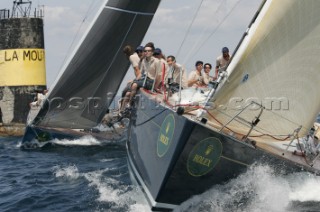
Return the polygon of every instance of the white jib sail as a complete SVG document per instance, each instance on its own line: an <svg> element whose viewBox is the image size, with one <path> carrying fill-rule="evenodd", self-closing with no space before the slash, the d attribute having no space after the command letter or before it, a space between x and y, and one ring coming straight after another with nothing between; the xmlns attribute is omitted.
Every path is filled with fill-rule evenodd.
<svg viewBox="0 0 320 212"><path fill-rule="evenodd" d="M320 8L320 0L303 1L299 0L270 0L265 3L260 13L234 57L227 70L229 76L227 81L213 99L214 107L210 112L221 125L228 123L234 116L240 112L239 116L250 123L260 112L256 103L250 106L242 112L240 111L253 101L265 107L259 123L251 135L255 136L267 134L282 138L291 133L301 125L300 136L305 135L313 123L320 109L320 93L318 84L320 83L320 18L319 14ZM238 133L246 134L250 128L250 124L235 118L227 127ZM273 138L269 136L260 138L267 141Z"/></svg>

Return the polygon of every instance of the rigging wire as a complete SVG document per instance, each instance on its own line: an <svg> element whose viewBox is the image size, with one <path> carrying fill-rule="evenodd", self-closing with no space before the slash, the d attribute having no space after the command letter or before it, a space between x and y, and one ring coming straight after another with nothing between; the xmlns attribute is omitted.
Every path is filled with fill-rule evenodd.
<svg viewBox="0 0 320 212"><path fill-rule="evenodd" d="M88 17L89 12L91 11L93 7L96 2L97 1L92 1L84 16L84 17L78 28L76 33L75 34L73 39L67 51L59 69L60 70L55 80L54 79L53 87L55 87L59 79L59 75L60 76L63 74L64 70L62 70L62 68L65 64L67 58L78 36L83 25L86 21ZM47 117L47 113L46 115L42 118ZM39 112L43 109L41 108ZM49 94L50 96L50 91ZM36 117L38 116L37 114Z"/></svg>
<svg viewBox="0 0 320 212"><path fill-rule="evenodd" d="M239 0L239 2L238 0L227 14L217 26L214 30L207 38L208 39L205 39L199 47L194 53L195 54L197 54L199 51L203 46L217 31L220 27L231 14L234 10L239 4L242 0Z"/></svg>
<svg viewBox="0 0 320 212"><path fill-rule="evenodd" d="M206 108L202 106L197 106L190 104L183 104L173 105L169 103L171 102L166 101L166 104L172 109L174 109L176 107L187 107L194 108L187 112L185 112L185 114L194 115L191 113L190 112L195 110L202 109L206 111L208 115L216 121L219 125L224 126L224 124L220 121ZM261 134L257 135L253 135L249 136L250 138L261 137L270 137L278 141L285 141L291 137L293 135L291 134L286 134L280 135L272 134L269 132L263 132L262 133L263 129L259 128L260 130L255 129L253 130ZM225 127L225 128L234 133L238 135L245 136L245 135L230 128L226 126ZM239 120L236 120L240 123L243 123Z"/></svg>
<svg viewBox="0 0 320 212"><path fill-rule="evenodd" d="M124 43L126 38L128 37L128 35L132 28L135 23L138 16L137 12L134 17L131 21L130 26L126 33L126 34L122 40L121 43L120 47L119 47L113 57L111 62L109 66L101 77L101 79L97 86L96 84L94 91L93 89L93 91L91 96L95 96L94 95L97 91L101 85L104 81L103 80L109 72L109 70L114 63L116 59L116 57L121 51L121 45L122 47ZM100 122L102 118L101 116L100 118L96 120ZM83 110L84 111L86 110L86 106ZM105 114L106 110L106 108L104 112ZM100 116L102 114L101 112ZM114 98L115 94L113 97ZM78 118L80 118L79 116Z"/></svg>
<svg viewBox="0 0 320 212"><path fill-rule="evenodd" d="M167 111L167 108L164 109L158 113L154 115L148 119L144 121L141 123L135 125L136 127L141 126L152 120L164 112Z"/></svg>
<svg viewBox="0 0 320 212"><path fill-rule="evenodd" d="M89 12L92 10L93 6L96 2L97 1L92 1L87 11L86 12L84 17L78 28L76 33L75 34L73 39L69 47L62 63L59 70L61 70L65 63L67 58L68 58L68 54L69 55L71 50L74 45L75 41L76 41L78 36L79 36L80 31L83 26L83 25L86 21L88 17Z"/></svg>
<svg viewBox="0 0 320 212"><path fill-rule="evenodd" d="M197 50L194 51L195 47L193 47L191 51L187 51L189 52L183 62L184 63L190 59L191 55L194 55L198 53L199 51L203 46L217 31L225 21L231 14L241 1L242 0L238 0L233 6L230 11L226 14L218 24L211 34L201 43ZM188 36L190 32L191 28L194 23L195 19L197 18L198 14L203 2L203 0L202 0L195 14L191 23L188 28L187 32L186 32L183 40L176 54L177 56L178 57L181 51L182 47L185 43L186 39ZM220 4L215 12L216 13L218 12L223 5L224 2L226 1L222 0ZM192 45L195 46L196 46L196 44ZM197 43L199 43L198 41Z"/></svg>
<svg viewBox="0 0 320 212"><path fill-rule="evenodd" d="M74 44L74 43L80 32L80 30L82 27L88 16L89 12L90 11L91 11L95 2L96 1L92 1L90 6L85 14L85 15L81 23L78 28L77 32L76 32L72 42L67 51L63 60L63 61L60 66L58 75L56 76L54 81L53 84L53 88L55 87L58 82L59 79L65 70L62 70L63 66L65 65L66 59L67 59L71 49ZM49 96L51 92L49 90Z"/></svg>
<svg viewBox="0 0 320 212"><path fill-rule="evenodd" d="M198 41L194 42L193 46L187 55L184 61L182 62L185 63L189 60L191 54L193 54L194 49L195 49L199 42L201 42L201 39L207 30L208 30L209 26L207 27L206 28L206 29L202 31L202 34L200 36L199 35L197 40ZM225 3L225 0L221 0L221 1L217 8L214 12L213 14L219 14L217 13L221 10ZM217 17L217 21L219 21L218 19Z"/></svg>
<svg viewBox="0 0 320 212"><path fill-rule="evenodd" d="M201 1L193 18L192 21L187 30L187 32L186 32L182 42L176 54L177 56L179 55L183 45L188 35L195 20L198 15L199 12L203 2L203 0L201 0Z"/></svg>

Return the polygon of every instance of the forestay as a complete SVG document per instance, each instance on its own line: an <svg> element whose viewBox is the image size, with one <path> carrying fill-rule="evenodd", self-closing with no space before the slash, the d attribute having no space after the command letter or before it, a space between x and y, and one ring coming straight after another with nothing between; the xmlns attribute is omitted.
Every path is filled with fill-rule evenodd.
<svg viewBox="0 0 320 212"><path fill-rule="evenodd" d="M129 44L135 47L140 44L150 24L154 14L159 4L160 0L109 0L103 6L92 25L80 43L73 56L65 66L61 75L56 82L53 88L49 93L48 100L35 119L33 123L40 126L71 128L83 128L95 126L101 120L114 97L129 67L129 63L122 51L123 47Z"/></svg>
<svg viewBox="0 0 320 212"><path fill-rule="evenodd" d="M262 134L277 135L283 138L291 133L301 125L300 136L305 135L313 123L320 109L320 94L318 85L320 81L320 64L319 60L320 52L320 0L303 1L299 0L266 0L258 16L234 57L227 70L229 76L227 81L211 101L215 108L209 112L223 125L227 123L247 105L252 101L262 104L265 108L256 129L252 134L257 136ZM253 104L238 116L250 122L260 113L259 105ZM238 119L231 122L228 126L233 131L245 134L250 127L250 123L245 124ZM261 137L265 142L272 137Z"/></svg>

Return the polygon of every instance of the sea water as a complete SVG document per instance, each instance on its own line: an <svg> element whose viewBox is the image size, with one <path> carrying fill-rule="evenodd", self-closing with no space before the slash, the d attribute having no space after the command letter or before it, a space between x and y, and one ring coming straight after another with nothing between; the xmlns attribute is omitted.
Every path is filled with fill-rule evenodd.
<svg viewBox="0 0 320 212"><path fill-rule="evenodd" d="M74 141L62 140L64 141L54 140L51 144L37 150L24 150L20 148L22 138L0 138L0 211L129 211L146 212L150 211L144 196L139 188L131 184L128 168L124 140L116 142L101 142L89 136ZM281 176L275 174L273 169L267 166L254 165L245 173L232 180L224 185L214 186L204 193L191 198L178 207L175 211L212 211L216 212L235 211L257 212L272 211L276 212L295 211L320 211L320 177L304 172Z"/></svg>
<svg viewBox="0 0 320 212"><path fill-rule="evenodd" d="M56 140L40 149L30 150L23 150L20 148L21 142L21 138L0 138L0 211L101 211L148 211L148 207L143 195L139 189L131 184L127 165L127 161L124 141L114 142L102 142L98 141L92 137L88 136L74 141L65 140L61 141Z"/></svg>

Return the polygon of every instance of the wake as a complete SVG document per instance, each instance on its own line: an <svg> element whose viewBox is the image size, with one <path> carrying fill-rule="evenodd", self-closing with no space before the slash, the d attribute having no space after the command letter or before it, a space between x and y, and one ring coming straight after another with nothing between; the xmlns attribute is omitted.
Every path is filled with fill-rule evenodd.
<svg viewBox="0 0 320 212"><path fill-rule="evenodd" d="M305 202L312 202L320 206L320 177L304 172L280 176L275 174L275 172L270 166L255 165L246 172L235 179L224 185L215 186L208 191L200 195L192 197L192 198L185 202L177 209L174 211L216 211L220 212L227 211L237 211L260 212L269 211L274 212L297 211L296 206L304 203Z"/></svg>

